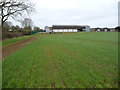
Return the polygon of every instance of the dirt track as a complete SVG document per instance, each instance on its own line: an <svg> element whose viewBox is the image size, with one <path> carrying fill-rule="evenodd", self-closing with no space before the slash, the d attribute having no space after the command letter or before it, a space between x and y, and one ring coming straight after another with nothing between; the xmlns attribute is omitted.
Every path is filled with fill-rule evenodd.
<svg viewBox="0 0 120 90"><path fill-rule="evenodd" d="M6 46L2 48L2 60L4 60L5 59L16 51L20 49L31 42L37 39L37 37L32 37L32 38L25 40L22 41L11 45Z"/></svg>

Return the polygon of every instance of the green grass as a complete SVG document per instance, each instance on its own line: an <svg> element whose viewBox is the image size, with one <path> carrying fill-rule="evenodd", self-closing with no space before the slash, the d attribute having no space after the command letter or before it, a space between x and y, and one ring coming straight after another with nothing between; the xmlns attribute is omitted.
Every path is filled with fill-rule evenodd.
<svg viewBox="0 0 120 90"><path fill-rule="evenodd" d="M39 39L31 43L15 53L3 61L3 88L22 88L55 88L53 87L60 88L112 88L116 88L117 86L118 74L118 33L114 32L99 33L93 32L95 33L89 32L91 33L71 33L60 35L62 34L46 35L40 35Z"/></svg>
<svg viewBox="0 0 120 90"><path fill-rule="evenodd" d="M30 36L25 36L17 38L15 38L4 40L2 41L2 45L3 47L6 46L20 42L24 40L26 40L36 35L28 35Z"/></svg>

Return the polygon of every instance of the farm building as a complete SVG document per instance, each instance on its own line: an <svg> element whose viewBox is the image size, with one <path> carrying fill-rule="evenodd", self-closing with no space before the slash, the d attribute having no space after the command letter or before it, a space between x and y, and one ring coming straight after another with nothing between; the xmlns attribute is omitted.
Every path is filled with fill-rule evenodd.
<svg viewBox="0 0 120 90"><path fill-rule="evenodd" d="M103 28L103 30L102 28L103 32L110 32L110 29L108 28Z"/></svg>
<svg viewBox="0 0 120 90"><path fill-rule="evenodd" d="M52 29L50 27L46 26L45 26L44 30L47 32L52 32Z"/></svg>
<svg viewBox="0 0 120 90"><path fill-rule="evenodd" d="M95 28L95 32L110 32L110 29L108 28Z"/></svg>
<svg viewBox="0 0 120 90"><path fill-rule="evenodd" d="M52 31L55 32L82 32L83 31L90 32L90 26L85 25L87 26L74 25L53 25L52 27Z"/></svg>
<svg viewBox="0 0 120 90"><path fill-rule="evenodd" d="M116 33L117 32L120 32L120 26L119 26L115 28Z"/></svg>
<svg viewBox="0 0 120 90"><path fill-rule="evenodd" d="M95 32L101 32L103 30L100 28L95 28Z"/></svg>
<svg viewBox="0 0 120 90"><path fill-rule="evenodd" d="M110 28L110 32L115 32L115 28Z"/></svg>

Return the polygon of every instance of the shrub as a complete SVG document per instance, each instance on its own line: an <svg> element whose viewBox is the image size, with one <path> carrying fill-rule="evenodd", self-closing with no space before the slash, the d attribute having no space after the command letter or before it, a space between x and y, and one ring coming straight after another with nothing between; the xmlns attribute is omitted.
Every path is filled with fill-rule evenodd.
<svg viewBox="0 0 120 90"><path fill-rule="evenodd" d="M2 40L6 39L15 38L13 37L18 37L22 36L22 33L20 32L13 32L3 31L2 34Z"/></svg>

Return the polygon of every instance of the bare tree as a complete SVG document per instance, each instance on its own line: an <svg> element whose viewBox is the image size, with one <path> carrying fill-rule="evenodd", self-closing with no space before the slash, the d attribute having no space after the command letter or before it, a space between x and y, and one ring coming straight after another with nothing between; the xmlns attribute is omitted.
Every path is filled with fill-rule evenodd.
<svg viewBox="0 0 120 90"><path fill-rule="evenodd" d="M11 28L13 25L14 24L10 21L6 21L6 22Z"/></svg>
<svg viewBox="0 0 120 90"><path fill-rule="evenodd" d="M4 26L4 31L9 31L10 27L10 25L7 20L6 22L4 22L3 28Z"/></svg>
<svg viewBox="0 0 120 90"><path fill-rule="evenodd" d="M40 28L35 26L34 29L34 31L39 31L40 29Z"/></svg>
<svg viewBox="0 0 120 90"><path fill-rule="evenodd" d="M33 21L29 18L25 18L21 23L23 28L32 27L33 25Z"/></svg>
<svg viewBox="0 0 120 90"><path fill-rule="evenodd" d="M34 9L34 5L28 1L30 1L31 0L0 0L0 11L1 25L3 30L3 24L4 24L6 20L8 20L9 17L11 17L15 20L16 20L20 21L19 16L21 18L23 16L27 14L28 16Z"/></svg>

